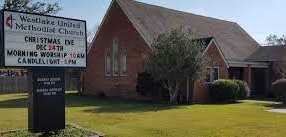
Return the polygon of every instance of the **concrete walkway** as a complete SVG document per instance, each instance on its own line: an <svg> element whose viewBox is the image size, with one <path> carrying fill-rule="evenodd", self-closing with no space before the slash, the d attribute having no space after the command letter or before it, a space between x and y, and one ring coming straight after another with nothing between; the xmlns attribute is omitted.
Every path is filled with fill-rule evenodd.
<svg viewBox="0 0 286 137"><path fill-rule="evenodd" d="M269 112L281 113L285 113L286 115L286 108L282 108L278 109L274 109L266 110Z"/></svg>

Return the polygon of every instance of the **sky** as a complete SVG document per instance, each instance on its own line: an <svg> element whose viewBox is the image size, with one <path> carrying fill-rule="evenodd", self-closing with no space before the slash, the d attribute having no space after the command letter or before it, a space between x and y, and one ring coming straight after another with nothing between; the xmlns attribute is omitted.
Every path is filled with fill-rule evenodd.
<svg viewBox="0 0 286 137"><path fill-rule="evenodd" d="M237 22L239 24L255 39L260 43L265 43L266 37L270 34L274 34L281 35L286 34L286 0L137 0L139 1L147 3L166 7L178 10L211 17ZM59 0L60 3L63 9L56 15L73 18L82 19L87 21L87 28L94 31L95 27L99 25L107 10L111 1L112 0ZM46 0L51 1L53 0Z"/></svg>

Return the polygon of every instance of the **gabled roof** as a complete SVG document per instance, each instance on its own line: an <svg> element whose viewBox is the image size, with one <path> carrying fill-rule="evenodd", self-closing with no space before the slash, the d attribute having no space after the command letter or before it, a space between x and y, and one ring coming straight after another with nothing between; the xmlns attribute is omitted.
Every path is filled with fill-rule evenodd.
<svg viewBox="0 0 286 137"><path fill-rule="evenodd" d="M147 4L131 0L113 0L118 3L121 8L145 41L150 46L154 39L160 34L182 26L186 29L190 29L196 36L198 38L214 37L218 45L224 56L227 61L243 61L249 56L257 49L259 44L251 37L236 23L203 16L193 14L161 7Z"/></svg>
<svg viewBox="0 0 286 137"><path fill-rule="evenodd" d="M286 61L286 46L262 46L250 56L246 59L249 61Z"/></svg>

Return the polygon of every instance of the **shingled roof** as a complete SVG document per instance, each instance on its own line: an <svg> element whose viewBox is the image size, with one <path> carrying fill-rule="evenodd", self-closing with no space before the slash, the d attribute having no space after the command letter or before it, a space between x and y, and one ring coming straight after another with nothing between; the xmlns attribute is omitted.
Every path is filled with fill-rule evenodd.
<svg viewBox="0 0 286 137"><path fill-rule="evenodd" d="M267 61L265 62L272 61L286 61L286 46L261 46L261 47L250 56L249 56L247 60L250 61Z"/></svg>
<svg viewBox="0 0 286 137"><path fill-rule="evenodd" d="M216 41L226 61L243 61L255 51L257 50L259 44L251 37L236 23L208 17L202 16L180 11L143 3L131 0L115 0L112 2L117 2L123 11L149 46L156 37L160 34L182 26L187 29L190 29L195 34L197 38L213 37Z"/></svg>

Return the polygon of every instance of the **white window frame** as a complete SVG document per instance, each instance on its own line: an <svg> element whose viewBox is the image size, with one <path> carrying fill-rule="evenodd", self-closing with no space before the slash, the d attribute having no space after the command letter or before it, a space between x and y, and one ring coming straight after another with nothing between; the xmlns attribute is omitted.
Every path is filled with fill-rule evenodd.
<svg viewBox="0 0 286 137"><path fill-rule="evenodd" d="M216 67L208 67L206 68L210 70L210 72L206 72L210 74L210 77L209 81L205 81L208 83L211 83L217 80L214 79L214 74L213 76L214 72L213 73L214 69L217 69L218 73L217 72L218 77L217 75L218 80L217 78L218 81L220 78L220 70L218 66L214 66Z"/></svg>
<svg viewBox="0 0 286 137"><path fill-rule="evenodd" d="M112 49L112 73L114 77L119 76L120 71L119 64L120 63L118 58L119 54L119 43L118 39L114 38L113 40ZM115 45L117 49L117 55L114 50L115 50ZM115 68L117 68L117 72L116 74ZM115 59L116 61L117 64L115 64Z"/></svg>

